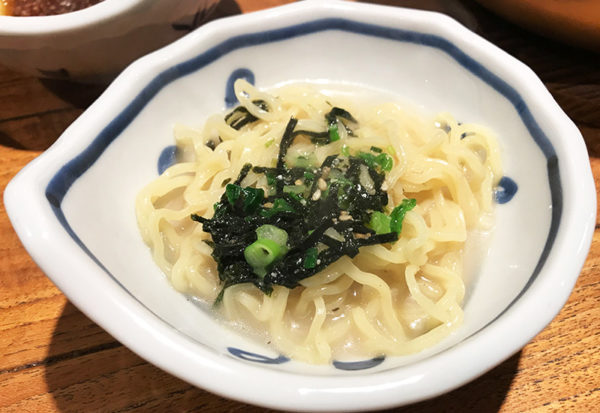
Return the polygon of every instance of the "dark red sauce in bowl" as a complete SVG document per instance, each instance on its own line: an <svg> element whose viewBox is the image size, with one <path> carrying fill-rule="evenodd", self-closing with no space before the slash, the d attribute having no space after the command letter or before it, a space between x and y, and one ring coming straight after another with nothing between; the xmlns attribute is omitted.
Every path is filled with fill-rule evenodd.
<svg viewBox="0 0 600 413"><path fill-rule="evenodd" d="M104 0L0 0L0 14L15 16L44 16L68 13L86 8L96 4Z"/></svg>

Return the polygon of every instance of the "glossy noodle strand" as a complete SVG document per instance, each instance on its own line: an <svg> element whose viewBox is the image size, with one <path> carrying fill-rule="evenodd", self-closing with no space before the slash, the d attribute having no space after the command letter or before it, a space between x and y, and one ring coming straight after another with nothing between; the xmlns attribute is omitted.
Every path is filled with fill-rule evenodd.
<svg viewBox="0 0 600 413"><path fill-rule="evenodd" d="M406 213L397 242L363 246L354 258L344 256L292 289L276 284L269 296L250 283L232 285L224 290L222 301L214 307L230 322L253 330L286 356L311 363L413 353L434 345L446 337L461 324L463 316L461 305L465 292L463 277L463 256L466 239L473 230L491 230L494 188L501 176L500 152L493 134L482 126L458 122L445 112L430 120L397 103L370 104L353 101L341 95L325 95L308 85L291 85L265 92L242 80L235 82L235 91L240 103L255 120L237 129L230 126L221 114L210 116L200 130L178 125L173 129L181 160L142 190L136 201L136 214L143 239L150 247L155 261L177 290L213 304L222 287L216 263L211 256L210 234L203 231L203 225L190 219L191 213L210 218L228 183L235 181L244 165L274 167L282 138L290 117L299 120L295 129L319 134L328 127L324 117L334 106L346 109L358 122L351 130L339 126L339 140L316 146L307 138L297 138L289 148L287 157L309 157L319 166L329 156L377 149L385 151L394 162L382 185L388 196L388 211L408 199L416 199L416 207ZM265 176L251 170L242 181L244 187L269 188Z"/></svg>

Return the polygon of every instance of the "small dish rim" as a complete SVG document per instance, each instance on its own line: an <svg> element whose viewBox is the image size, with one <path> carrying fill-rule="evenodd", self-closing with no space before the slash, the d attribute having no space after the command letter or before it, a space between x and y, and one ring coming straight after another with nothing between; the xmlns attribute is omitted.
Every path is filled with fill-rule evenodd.
<svg viewBox="0 0 600 413"><path fill-rule="evenodd" d="M104 0L99 3L90 6L76 11L61 14L44 16L8 16L0 15L0 36L24 36L29 37L54 35L93 26L114 18L127 12L145 2L147 0Z"/></svg>

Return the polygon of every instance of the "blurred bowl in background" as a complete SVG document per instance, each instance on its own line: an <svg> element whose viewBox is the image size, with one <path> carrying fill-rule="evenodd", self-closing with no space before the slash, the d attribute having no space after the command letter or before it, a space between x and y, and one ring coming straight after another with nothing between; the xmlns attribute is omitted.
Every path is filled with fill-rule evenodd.
<svg viewBox="0 0 600 413"><path fill-rule="evenodd" d="M14 70L42 77L65 79L88 83L107 83L132 61L183 36L205 21L220 0L105 0L95 5L78 11L58 15L27 17L0 16L0 63Z"/></svg>
<svg viewBox="0 0 600 413"><path fill-rule="evenodd" d="M596 0L561 1L533 0L476 0L483 6L521 26L548 37L564 42L596 51L600 51L600 1Z"/></svg>

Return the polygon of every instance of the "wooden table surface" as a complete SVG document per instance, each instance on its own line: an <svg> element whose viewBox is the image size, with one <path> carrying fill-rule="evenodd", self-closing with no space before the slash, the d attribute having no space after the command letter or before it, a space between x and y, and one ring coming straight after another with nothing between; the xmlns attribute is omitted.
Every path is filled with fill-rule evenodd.
<svg viewBox="0 0 600 413"><path fill-rule="evenodd" d="M41 271L27 254L13 230L1 202L0 209L0 412L189 411L262 411L260 409L219 397L192 386L152 366L131 352L75 308ZM600 411L600 234L597 223L591 251L569 300L554 321L521 351L488 373L463 387L435 399L398 409L402 412L479 412L562 411L585 412ZM440 10L452 16L533 68L565 111L579 127L586 141L597 186L600 178L600 54L567 46L539 37L502 20L470 1L391 1L387 4L404 5ZM10 71L0 66L0 188L2 192L9 181L20 169L50 146L59 136L103 90L103 86L84 86L38 79ZM246 12L290 2L281 0L223 0L217 11L217 17Z"/></svg>

